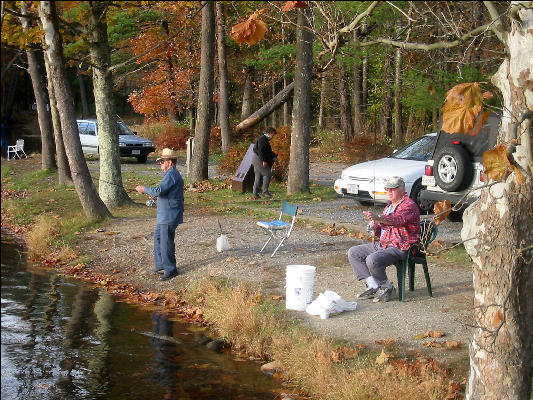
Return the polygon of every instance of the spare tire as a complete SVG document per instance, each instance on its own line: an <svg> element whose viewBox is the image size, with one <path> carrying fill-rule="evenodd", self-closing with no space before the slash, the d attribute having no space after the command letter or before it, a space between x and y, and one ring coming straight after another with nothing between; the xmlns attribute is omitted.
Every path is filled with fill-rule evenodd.
<svg viewBox="0 0 533 400"><path fill-rule="evenodd" d="M453 145L444 147L436 153L433 172L436 182L439 187L447 191L458 191L463 189L469 185L472 179L473 167L468 154L466 150L459 145Z"/></svg>

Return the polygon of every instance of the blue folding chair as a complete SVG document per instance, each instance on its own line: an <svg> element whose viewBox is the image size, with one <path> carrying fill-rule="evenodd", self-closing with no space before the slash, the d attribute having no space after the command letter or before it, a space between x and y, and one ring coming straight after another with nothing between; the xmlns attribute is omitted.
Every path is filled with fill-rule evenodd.
<svg viewBox="0 0 533 400"><path fill-rule="evenodd" d="M279 241L279 243L270 257L273 257L284 242L290 235L292 231L296 218L298 207L289 203L284 200L279 218L277 220L269 221L258 221L256 225L260 226L269 237L268 239L259 252L261 254L266 247L273 238ZM283 221L284 215L287 220L287 216L293 219L289 222Z"/></svg>

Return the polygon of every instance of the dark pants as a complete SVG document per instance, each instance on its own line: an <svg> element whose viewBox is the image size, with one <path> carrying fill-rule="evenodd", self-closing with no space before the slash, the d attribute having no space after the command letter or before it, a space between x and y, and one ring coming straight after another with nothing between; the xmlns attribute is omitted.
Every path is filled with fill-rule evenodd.
<svg viewBox="0 0 533 400"><path fill-rule="evenodd" d="M373 276L379 285L381 285L387 282L386 267L406 258L407 252L392 246L382 249L380 241L373 243L364 244L351 247L348 251L348 258L352 268L358 280L362 280L367 278Z"/></svg>
<svg viewBox="0 0 533 400"><path fill-rule="evenodd" d="M259 190L261 185L261 177L262 179L262 193L267 193L268 191L271 178L272 174L271 173L271 166L267 165L267 167L263 167L262 163L258 155L254 153L252 157L252 163L254 167L255 178L254 182L253 191L253 195L256 196L259 194Z"/></svg>
<svg viewBox="0 0 533 400"><path fill-rule="evenodd" d="M157 224L154 233L154 258L155 270L164 270L166 276L177 270L176 266L175 251L175 244L174 242L177 225Z"/></svg>

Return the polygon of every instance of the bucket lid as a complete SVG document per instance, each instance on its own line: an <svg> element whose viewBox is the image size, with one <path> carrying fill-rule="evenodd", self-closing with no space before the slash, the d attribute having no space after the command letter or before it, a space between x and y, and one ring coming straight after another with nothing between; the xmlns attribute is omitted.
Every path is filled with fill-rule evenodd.
<svg viewBox="0 0 533 400"><path fill-rule="evenodd" d="M307 265L287 265L286 268L287 272L296 271L306 271L313 272L317 269L316 268L315 266Z"/></svg>

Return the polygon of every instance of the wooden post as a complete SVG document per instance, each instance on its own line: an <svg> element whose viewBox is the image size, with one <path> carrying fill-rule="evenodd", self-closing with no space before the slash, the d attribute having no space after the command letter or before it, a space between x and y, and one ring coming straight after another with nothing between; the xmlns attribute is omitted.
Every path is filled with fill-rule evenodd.
<svg viewBox="0 0 533 400"><path fill-rule="evenodd" d="M189 176L191 159L192 159L193 145L194 139L195 138L191 137L187 139L186 146L186 166L187 176Z"/></svg>

